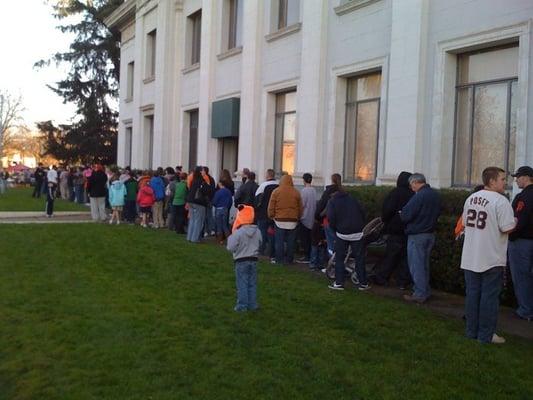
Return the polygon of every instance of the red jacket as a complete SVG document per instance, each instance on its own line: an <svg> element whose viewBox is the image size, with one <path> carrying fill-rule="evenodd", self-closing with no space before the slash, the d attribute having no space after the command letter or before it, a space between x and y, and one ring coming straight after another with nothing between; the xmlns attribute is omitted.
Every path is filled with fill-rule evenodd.
<svg viewBox="0 0 533 400"><path fill-rule="evenodd" d="M153 189L148 185L144 185L139 191L137 195L137 203L138 203L140 207L151 207L155 202L155 195Z"/></svg>

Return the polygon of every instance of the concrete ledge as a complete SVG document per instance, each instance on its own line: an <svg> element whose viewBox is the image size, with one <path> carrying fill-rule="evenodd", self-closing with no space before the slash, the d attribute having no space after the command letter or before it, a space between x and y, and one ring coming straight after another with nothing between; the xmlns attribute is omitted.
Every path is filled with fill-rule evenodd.
<svg viewBox="0 0 533 400"><path fill-rule="evenodd" d="M45 216L45 211L22 211L18 212L8 211L6 212L0 212L0 219L9 219L32 218L39 218ZM54 216L60 217L83 216L90 216L90 212L84 211L65 211L61 212L54 212Z"/></svg>

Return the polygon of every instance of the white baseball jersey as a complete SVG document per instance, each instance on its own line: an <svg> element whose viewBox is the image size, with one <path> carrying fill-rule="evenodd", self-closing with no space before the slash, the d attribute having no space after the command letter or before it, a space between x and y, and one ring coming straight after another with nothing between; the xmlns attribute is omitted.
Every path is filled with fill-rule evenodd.
<svg viewBox="0 0 533 400"><path fill-rule="evenodd" d="M465 236L460 268L480 273L497 266L505 266L507 262L507 254L508 234L501 233L510 230L515 226L514 213L509 200L501 194L493 191L482 190L469 196L464 204L463 215L463 223L465 227Z"/></svg>

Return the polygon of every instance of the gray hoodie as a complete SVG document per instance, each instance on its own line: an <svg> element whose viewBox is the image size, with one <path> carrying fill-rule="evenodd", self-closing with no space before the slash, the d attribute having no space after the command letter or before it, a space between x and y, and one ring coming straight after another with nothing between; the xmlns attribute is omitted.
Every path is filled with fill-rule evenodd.
<svg viewBox="0 0 533 400"><path fill-rule="evenodd" d="M262 240L260 231L256 225L243 225L228 237L227 243L227 249L233 253L233 257L236 262L242 259L257 258L259 254L259 250Z"/></svg>

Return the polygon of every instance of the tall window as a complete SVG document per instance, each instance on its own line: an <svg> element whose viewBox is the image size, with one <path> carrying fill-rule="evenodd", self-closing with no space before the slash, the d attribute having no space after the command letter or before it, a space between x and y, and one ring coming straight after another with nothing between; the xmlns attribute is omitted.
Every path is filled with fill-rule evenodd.
<svg viewBox="0 0 533 400"><path fill-rule="evenodd" d="M509 171L514 169L516 134L516 95L518 67L518 45L511 45L458 55L456 95L453 183L456 186L473 186L481 183L481 175L484 168L494 165Z"/></svg>
<svg viewBox="0 0 533 400"><path fill-rule="evenodd" d="M202 12L203 11L199 10L188 17L189 21L191 36L190 35L191 41L190 43L191 47L191 65L193 65L200 62L201 42L201 26Z"/></svg>
<svg viewBox="0 0 533 400"><path fill-rule="evenodd" d="M156 29L148 33L147 36L146 59L146 78L150 78L155 76L156 58Z"/></svg>
<svg viewBox="0 0 533 400"><path fill-rule="evenodd" d="M125 165L127 166L131 166L132 154L132 127L130 126L125 128Z"/></svg>
<svg viewBox="0 0 533 400"><path fill-rule="evenodd" d="M147 152L147 168L153 168L153 155L154 133L154 116L150 115L145 117L145 134L147 144L145 148Z"/></svg>
<svg viewBox="0 0 533 400"><path fill-rule="evenodd" d="M197 164L197 159L198 137L198 128L199 114L198 110L194 110L189 112L189 170L193 170Z"/></svg>
<svg viewBox="0 0 533 400"><path fill-rule="evenodd" d="M296 126L296 90L291 92L281 93L276 95L276 114L275 137L274 169L278 172L285 171L290 174L294 174L295 154Z"/></svg>
<svg viewBox="0 0 533 400"><path fill-rule="evenodd" d="M228 50L242 45L242 14L243 0L229 0L229 11Z"/></svg>
<svg viewBox="0 0 533 400"><path fill-rule="evenodd" d="M300 0L278 0L278 29L281 29L296 23L299 22L300 12Z"/></svg>
<svg viewBox="0 0 533 400"><path fill-rule="evenodd" d="M345 143L344 166L344 176L347 181L373 182L376 177L380 103L381 81L381 73L379 72L348 79L347 89Z"/></svg>
<svg viewBox="0 0 533 400"><path fill-rule="evenodd" d="M133 99L134 87L134 62L130 62L127 66L127 82L126 99L130 100Z"/></svg>

